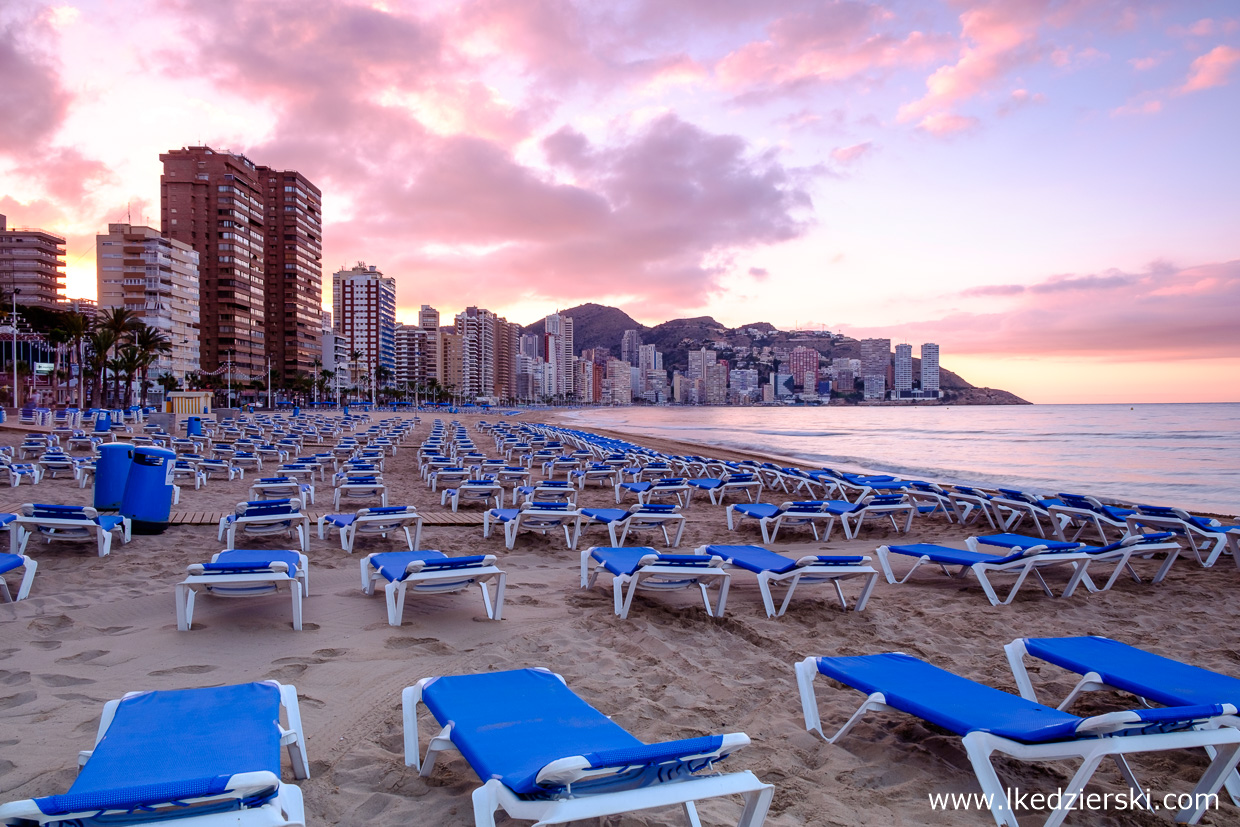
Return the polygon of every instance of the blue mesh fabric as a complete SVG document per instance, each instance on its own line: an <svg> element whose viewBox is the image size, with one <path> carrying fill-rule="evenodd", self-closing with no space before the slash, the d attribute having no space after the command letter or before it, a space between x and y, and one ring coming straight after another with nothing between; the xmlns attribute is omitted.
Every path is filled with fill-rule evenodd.
<svg viewBox="0 0 1240 827"><path fill-rule="evenodd" d="M205 570L224 573L239 573L268 570L273 562L282 562L288 564L288 577L295 577L300 560L299 556L296 552L288 550L239 550L222 551L213 562L203 564Z"/></svg>
<svg viewBox="0 0 1240 827"><path fill-rule="evenodd" d="M607 523L625 519L629 514L628 510L609 508L587 508L582 510L582 514L598 522Z"/></svg>
<svg viewBox="0 0 1240 827"><path fill-rule="evenodd" d="M910 656L896 653L850 657L826 657L818 659L818 669L823 674L868 694L882 692L888 705L963 736L976 730L1027 743L1040 743L1072 738L1081 718L966 679Z"/></svg>
<svg viewBox="0 0 1240 827"><path fill-rule="evenodd" d="M145 693L125 699L118 705L114 719L65 796L95 795L100 802L116 794L119 806L132 806L133 789L141 788L159 792L148 803L159 803L188 794L176 786L245 772L266 770L280 775L279 690L270 684L253 684Z"/></svg>
<svg viewBox="0 0 1240 827"><path fill-rule="evenodd" d="M1240 679L1180 662L1105 637L1069 637L1065 638L1033 638L1026 640L1026 648L1031 655L1082 675L1091 671L1097 672L1107 684L1156 702L1170 706L1229 703L1240 707Z"/></svg>
<svg viewBox="0 0 1240 827"><path fill-rule="evenodd" d="M53 816L71 813L107 810L128 810L145 806L219 794L225 791L230 776L217 776L212 778L194 779L184 781L119 788L105 791L58 795L35 799L36 804L42 813Z"/></svg>
<svg viewBox="0 0 1240 827"><path fill-rule="evenodd" d="M1073 542L1063 542L1008 533L976 537L978 543L1010 549L1015 548L1026 550L1038 546L1044 546L1051 551L1070 551L1082 549L1082 544Z"/></svg>
<svg viewBox="0 0 1240 827"><path fill-rule="evenodd" d="M423 700L439 724L454 723L452 741L482 780L496 778L518 794L539 793L536 776L546 764L561 758L642 746L641 742L576 695L554 676L535 669L437 678L423 689Z"/></svg>
<svg viewBox="0 0 1240 827"><path fill-rule="evenodd" d="M734 511L753 518L768 518L776 516L780 513L779 507L773 504L757 503L751 504L738 504L733 507Z"/></svg>
<svg viewBox="0 0 1240 827"><path fill-rule="evenodd" d="M917 557L927 556L932 562L948 565L958 565L971 566L977 563L1001 564L1018 560L1027 556L1020 551L1003 556L980 553L932 544L914 544L888 546L890 552Z"/></svg>
<svg viewBox="0 0 1240 827"><path fill-rule="evenodd" d="M20 556L8 553L0 553L0 574L16 569L24 565L24 560Z"/></svg>

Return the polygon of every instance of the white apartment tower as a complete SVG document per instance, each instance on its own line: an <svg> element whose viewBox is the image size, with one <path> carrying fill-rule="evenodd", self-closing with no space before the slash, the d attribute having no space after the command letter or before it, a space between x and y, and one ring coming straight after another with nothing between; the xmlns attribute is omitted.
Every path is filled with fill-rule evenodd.
<svg viewBox="0 0 1240 827"><path fill-rule="evenodd" d="M909 343L896 344L894 364L894 381L893 388L897 396L905 395L905 391L911 396L912 386L912 348Z"/></svg>
<svg viewBox="0 0 1240 827"><path fill-rule="evenodd" d="M634 329L624 331L621 342L620 349L620 358L624 361L635 367L639 366L639 352L642 346L640 332Z"/></svg>
<svg viewBox="0 0 1240 827"><path fill-rule="evenodd" d="M890 361L890 339L875 339L861 339L861 373L864 384L864 400L883 400L886 395L887 372Z"/></svg>
<svg viewBox="0 0 1240 827"><path fill-rule="evenodd" d="M545 316L544 351L546 360L554 371L556 386L556 395L570 400L574 395L574 381L573 362L574 350L572 318L557 313Z"/></svg>
<svg viewBox="0 0 1240 827"><path fill-rule="evenodd" d="M161 354L150 373L152 379L168 371L182 381L186 374L200 369L199 348L199 253L184 242L163 238L158 230L150 227L117 223L108 225L108 233L97 235L97 273L98 309L124 308L137 314L145 324L160 331L172 346L171 354Z"/></svg>
<svg viewBox="0 0 1240 827"><path fill-rule="evenodd" d="M940 389L940 371L939 360L940 356L939 345L934 343L923 343L921 350L921 389L924 396L937 395Z"/></svg>

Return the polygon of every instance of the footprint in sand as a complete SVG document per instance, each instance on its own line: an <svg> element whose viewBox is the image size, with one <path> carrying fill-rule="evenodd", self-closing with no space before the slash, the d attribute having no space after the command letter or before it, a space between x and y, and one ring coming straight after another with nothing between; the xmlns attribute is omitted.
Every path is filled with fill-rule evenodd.
<svg viewBox="0 0 1240 827"><path fill-rule="evenodd" d="M51 616L39 617L30 621L27 628L32 631L43 633L58 632L66 630L70 628L74 625L74 621L67 615L62 614Z"/></svg>
<svg viewBox="0 0 1240 827"><path fill-rule="evenodd" d="M27 644L31 647L50 651L60 648L63 642L56 640L50 640L48 641L32 641Z"/></svg>
<svg viewBox="0 0 1240 827"><path fill-rule="evenodd" d="M116 626L114 627L104 627L96 629L96 631L102 634L112 636L126 634L136 629L132 626Z"/></svg>
<svg viewBox="0 0 1240 827"><path fill-rule="evenodd" d="M76 664L83 664L90 663L99 658L111 653L107 650L88 650L75 655L62 657L56 660L57 663Z"/></svg>
<svg viewBox="0 0 1240 827"><path fill-rule="evenodd" d="M404 650L418 648L425 654L443 655L450 654L454 651L436 638L409 638L391 637L385 643L385 648L393 650Z"/></svg>
<svg viewBox="0 0 1240 827"><path fill-rule="evenodd" d="M159 670L148 673L149 677L160 677L169 675L202 674L214 671L220 667L213 665L186 665L163 670Z"/></svg>
<svg viewBox="0 0 1240 827"><path fill-rule="evenodd" d="M0 685L11 686L28 684L31 677L29 672L21 671L10 671L0 670Z"/></svg>
<svg viewBox="0 0 1240 827"><path fill-rule="evenodd" d="M16 764L5 759L0 759L0 778L16 768Z"/></svg>
<svg viewBox="0 0 1240 827"><path fill-rule="evenodd" d="M33 691L28 691L5 697L0 697L0 710L8 710L33 701L37 699L37 693Z"/></svg>
<svg viewBox="0 0 1240 827"><path fill-rule="evenodd" d="M0 660L6 659L21 650L17 648L11 648L7 649L0 649Z"/></svg>
<svg viewBox="0 0 1240 827"><path fill-rule="evenodd" d="M348 653L348 650L342 649L323 649L315 650L312 654L317 657L325 658L326 659L340 657Z"/></svg>
<svg viewBox="0 0 1240 827"><path fill-rule="evenodd" d="M47 674L49 675L37 675L38 679L49 686L56 687L62 687L88 685L97 682L92 679L80 678L66 675Z"/></svg>

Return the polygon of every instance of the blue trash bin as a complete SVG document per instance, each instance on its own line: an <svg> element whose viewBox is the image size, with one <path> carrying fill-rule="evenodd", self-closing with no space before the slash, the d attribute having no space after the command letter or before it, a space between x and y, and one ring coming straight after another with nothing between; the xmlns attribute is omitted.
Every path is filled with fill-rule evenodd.
<svg viewBox="0 0 1240 827"><path fill-rule="evenodd" d="M96 433L107 433L111 431L111 417L109 413L105 411L98 411L95 416L95 427L94 429Z"/></svg>
<svg viewBox="0 0 1240 827"><path fill-rule="evenodd" d="M122 442L99 445L99 457L96 468L93 505L98 510L115 510L121 508L121 503L132 464L134 446Z"/></svg>
<svg viewBox="0 0 1240 827"><path fill-rule="evenodd" d="M295 417L300 416L300 407L298 406L294 406L293 409L293 416Z"/></svg>
<svg viewBox="0 0 1240 827"><path fill-rule="evenodd" d="M203 435L202 420L200 416L189 416L187 423L187 436L199 436Z"/></svg>
<svg viewBox="0 0 1240 827"><path fill-rule="evenodd" d="M168 526L173 494L172 481L176 455L173 451L151 446L139 446L133 449L133 462L125 487L120 509L120 515L131 518L133 534L161 534Z"/></svg>

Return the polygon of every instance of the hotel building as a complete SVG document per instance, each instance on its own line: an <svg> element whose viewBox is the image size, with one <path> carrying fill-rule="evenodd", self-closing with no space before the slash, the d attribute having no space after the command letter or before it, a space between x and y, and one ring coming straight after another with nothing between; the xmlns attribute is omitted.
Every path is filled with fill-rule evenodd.
<svg viewBox="0 0 1240 827"><path fill-rule="evenodd" d="M171 354L161 354L149 373L152 379L168 371L181 381L189 373L200 369L199 348L199 254L183 242L165 238L155 228L117 223L108 225L108 233L97 235L97 275L98 311L122 307L136 314L146 324L162 333L172 347Z"/></svg>
<svg viewBox="0 0 1240 827"><path fill-rule="evenodd" d="M896 397L911 396L912 390L912 348L910 344L902 343L896 345L895 349L893 390Z"/></svg>
<svg viewBox="0 0 1240 827"><path fill-rule="evenodd" d="M259 166L255 169L261 189L265 189L265 275L264 286L267 348L273 374L288 379L300 374L314 374L314 362L320 352L322 288L322 226L320 190L299 172Z"/></svg>
<svg viewBox="0 0 1240 827"><path fill-rule="evenodd" d="M923 396L938 396L940 389L939 345L934 343L924 343L921 348L921 388Z"/></svg>
<svg viewBox="0 0 1240 827"><path fill-rule="evenodd" d="M37 306L58 310L58 304L64 297L65 238L39 229L8 227L6 215L0 214L0 288L11 296L15 288L19 291L16 302L20 305Z"/></svg>
<svg viewBox="0 0 1240 827"><path fill-rule="evenodd" d="M345 340L351 361L353 352L360 351L361 357L353 367L355 374L369 374L373 383L378 367L386 368L395 378L396 368L395 329L396 291L395 279L384 275L375 266L360 262L351 269L333 273L333 287L339 283L341 316L336 319L337 330Z"/></svg>
<svg viewBox="0 0 1240 827"><path fill-rule="evenodd" d="M861 367L865 400L883 400L886 396L887 374L891 359L891 351L890 339L881 339L874 338L861 340Z"/></svg>

